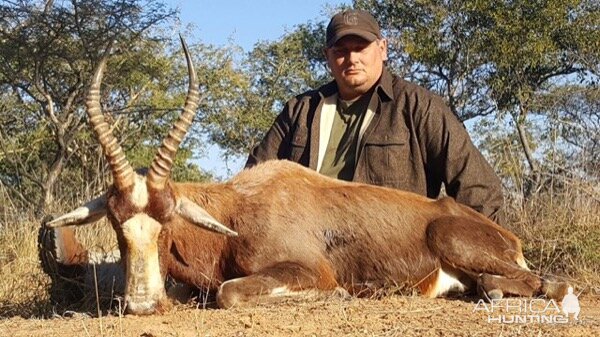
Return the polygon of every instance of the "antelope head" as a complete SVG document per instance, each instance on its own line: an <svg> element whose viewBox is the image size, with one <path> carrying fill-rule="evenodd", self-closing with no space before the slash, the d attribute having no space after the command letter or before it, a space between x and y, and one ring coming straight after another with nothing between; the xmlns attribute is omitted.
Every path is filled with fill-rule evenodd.
<svg viewBox="0 0 600 337"><path fill-rule="evenodd" d="M48 222L46 226L54 228L64 226L90 224L107 215L116 233L126 274L125 298L127 311L134 314L151 314L160 309L167 300L164 285L166 271L161 269L159 258L159 236L164 224L177 215L191 223L221 234L233 236L238 235L222 224L205 211L202 207L183 196L178 196L173 189L169 178L174 159L179 146L193 120L199 99L197 79L190 55L185 42L181 39L189 73L189 88L182 114L176 122L163 142L146 174L134 171L106 121L101 110L100 97L100 87L104 70L106 66L107 56L102 59L95 71L86 99L88 117L109 164L113 179L113 184L104 194L69 213Z"/></svg>

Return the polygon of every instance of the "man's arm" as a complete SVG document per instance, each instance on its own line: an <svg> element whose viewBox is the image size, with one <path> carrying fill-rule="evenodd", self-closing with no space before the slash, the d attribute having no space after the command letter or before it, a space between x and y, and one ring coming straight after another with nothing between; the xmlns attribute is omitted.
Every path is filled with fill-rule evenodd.
<svg viewBox="0 0 600 337"><path fill-rule="evenodd" d="M290 132L292 121L292 111L297 99L295 98L287 102L283 110L278 116L259 144L253 148L249 154L245 167L248 168L265 161L272 159L280 159L287 158L287 153L289 150L290 136Z"/></svg>
<svg viewBox="0 0 600 337"><path fill-rule="evenodd" d="M493 169L472 142L466 130L462 124L439 97L435 96L430 100L427 108L423 110L422 120L420 124L420 133L424 140L427 159L428 174L434 174L442 179L446 189L446 193L457 201L469 206L502 225L504 220L502 212L503 198L501 182Z"/></svg>

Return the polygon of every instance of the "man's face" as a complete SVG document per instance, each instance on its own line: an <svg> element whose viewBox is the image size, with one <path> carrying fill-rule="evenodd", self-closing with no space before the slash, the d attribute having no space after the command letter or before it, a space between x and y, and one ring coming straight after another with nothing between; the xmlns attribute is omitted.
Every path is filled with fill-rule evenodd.
<svg viewBox="0 0 600 337"><path fill-rule="evenodd" d="M325 49L326 58L332 74L338 85L340 95L342 99L348 100L353 99L367 92L377 81L382 73L383 63L387 58L387 41L384 39L377 40L370 42L358 36L350 35L339 40L332 47Z"/></svg>

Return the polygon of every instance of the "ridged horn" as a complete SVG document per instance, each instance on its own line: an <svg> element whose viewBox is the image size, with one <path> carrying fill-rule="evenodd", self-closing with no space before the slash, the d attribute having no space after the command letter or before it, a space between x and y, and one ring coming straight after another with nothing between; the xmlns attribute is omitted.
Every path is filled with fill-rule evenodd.
<svg viewBox="0 0 600 337"><path fill-rule="evenodd" d="M154 158L147 176L148 186L158 190L163 189L170 174L175 157L180 144L187 132L195 116L199 100L199 92L195 70L186 43L180 34L181 41L185 55L189 74L189 87L182 114L176 122L163 142Z"/></svg>
<svg viewBox="0 0 600 337"><path fill-rule="evenodd" d="M110 50L109 48L96 68L86 99L87 114L92 127L97 137L110 166L113 177L115 187L121 191L130 186L134 183L134 172L123 151L113 134L101 110L100 99L100 86Z"/></svg>

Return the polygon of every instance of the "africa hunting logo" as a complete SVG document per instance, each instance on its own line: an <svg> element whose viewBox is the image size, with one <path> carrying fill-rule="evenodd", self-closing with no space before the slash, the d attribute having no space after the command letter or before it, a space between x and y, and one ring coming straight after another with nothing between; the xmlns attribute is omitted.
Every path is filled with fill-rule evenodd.
<svg viewBox="0 0 600 337"><path fill-rule="evenodd" d="M573 288L569 287L568 292L561 301L561 306L553 299L549 300L543 299L523 299L519 298L491 300L489 303L481 299L478 301L473 311L483 311L488 314L487 323L516 324L536 323L555 324L564 324L569 323L569 315L572 314L572 322L579 321L579 316L580 308L577 295L573 294Z"/></svg>

